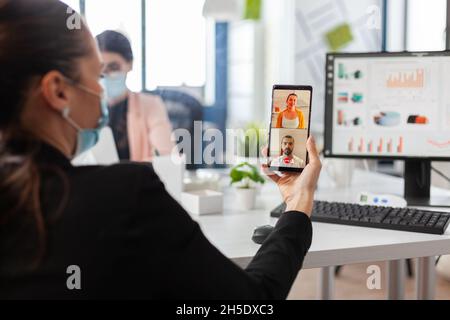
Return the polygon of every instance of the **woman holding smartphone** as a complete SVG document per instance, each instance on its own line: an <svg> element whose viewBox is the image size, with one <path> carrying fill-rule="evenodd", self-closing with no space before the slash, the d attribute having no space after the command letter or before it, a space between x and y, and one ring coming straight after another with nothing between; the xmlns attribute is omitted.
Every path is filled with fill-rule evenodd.
<svg viewBox="0 0 450 320"><path fill-rule="evenodd" d="M297 108L297 103L298 97L296 93L292 93L287 96L286 102L286 108L280 112L277 119L276 128L299 129L305 129L305 122L303 112Z"/></svg>
<svg viewBox="0 0 450 320"><path fill-rule="evenodd" d="M167 192L149 164L125 163L109 166L72 167L70 159L93 146L98 138L98 132L108 121L108 109L100 81L104 67L94 39L84 22L81 29L69 30L66 26L68 6L57 0L0 0L0 48L9 48L0 52L0 97L2 105L0 111L0 299L102 299L106 298L281 299L286 298L311 243L312 233L311 216L314 192L321 167L314 141L308 140L310 162L301 175L294 174L270 177L278 184L288 210L279 220L274 230L244 271L224 256L205 238L199 226ZM75 265L81 272L81 290L68 290L68 272Z"/></svg>

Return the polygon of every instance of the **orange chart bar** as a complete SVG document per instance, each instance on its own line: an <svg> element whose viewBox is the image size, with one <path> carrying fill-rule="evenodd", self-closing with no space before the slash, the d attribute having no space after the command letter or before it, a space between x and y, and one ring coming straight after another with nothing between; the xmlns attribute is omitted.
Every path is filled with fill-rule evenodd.
<svg viewBox="0 0 450 320"><path fill-rule="evenodd" d="M393 150L393 147L392 149L393 144L393 140L391 138L387 144L387 150L390 154Z"/></svg>
<svg viewBox="0 0 450 320"><path fill-rule="evenodd" d="M377 150L379 153L383 152L383 138L380 138L379 144Z"/></svg>
<svg viewBox="0 0 450 320"><path fill-rule="evenodd" d="M397 148L397 152L399 153L403 153L404 148L404 144L403 137L400 137L399 139L399 143Z"/></svg>
<svg viewBox="0 0 450 320"><path fill-rule="evenodd" d="M371 140L368 144L368 152L373 152L373 143Z"/></svg>
<svg viewBox="0 0 450 320"><path fill-rule="evenodd" d="M349 152L353 152L354 139L352 138L351 138L348 145L348 150Z"/></svg>
<svg viewBox="0 0 450 320"><path fill-rule="evenodd" d="M360 143L358 147L358 152L362 153L364 150L364 139L362 138L360 138Z"/></svg>

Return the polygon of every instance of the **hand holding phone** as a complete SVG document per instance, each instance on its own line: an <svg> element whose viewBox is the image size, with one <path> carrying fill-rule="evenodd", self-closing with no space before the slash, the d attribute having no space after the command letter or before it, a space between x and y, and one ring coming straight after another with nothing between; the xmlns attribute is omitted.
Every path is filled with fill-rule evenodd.
<svg viewBox="0 0 450 320"><path fill-rule="evenodd" d="M286 205L286 211L299 211L311 216L313 204L314 194L322 166L317 148L313 137L310 137L307 142L307 149L310 157L310 161L301 174L297 173L282 173L278 174L270 170L267 164L262 164L262 169L265 174L278 185L281 194ZM267 154L267 149L262 152Z"/></svg>

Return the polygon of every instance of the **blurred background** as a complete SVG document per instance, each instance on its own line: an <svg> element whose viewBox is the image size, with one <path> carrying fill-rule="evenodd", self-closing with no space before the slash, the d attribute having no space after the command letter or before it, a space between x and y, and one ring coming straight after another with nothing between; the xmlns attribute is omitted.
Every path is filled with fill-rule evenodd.
<svg viewBox="0 0 450 320"><path fill-rule="evenodd" d="M128 87L135 91L149 91L159 93L165 90L175 90L185 93L194 99L184 111L176 106L168 105L170 118L175 129L181 127L193 131L192 120L203 120L203 130L215 128L223 132L228 128L268 128L270 120L271 88L273 84L287 84L310 85L314 87L311 129L320 142L324 127L324 73L326 52L351 52L444 50L446 46L447 0L397 0L196 0L63 0L84 15L94 35L108 29L122 31L131 41L135 56L134 68L128 78ZM373 169L400 175L402 171L401 164L377 162L370 164Z"/></svg>

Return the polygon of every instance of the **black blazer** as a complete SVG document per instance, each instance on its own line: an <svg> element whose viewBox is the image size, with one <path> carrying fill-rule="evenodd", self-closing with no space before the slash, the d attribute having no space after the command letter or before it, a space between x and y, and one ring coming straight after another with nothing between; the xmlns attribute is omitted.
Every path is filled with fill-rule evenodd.
<svg viewBox="0 0 450 320"><path fill-rule="evenodd" d="M36 160L40 164L42 204L47 232L44 258L38 267L32 270L24 269L23 256L28 252L26 244L34 239L30 235L18 232L19 228L3 226L0 230L0 298L15 299L30 298L45 299L49 298L78 299L114 298L249 299L285 299L296 277L311 243L312 229L310 220L304 213L288 212L279 219L274 231L261 247L247 268L243 270L220 253L205 237L199 227L178 203L171 198L150 165L133 163L127 163L108 166L73 167L68 159L53 147L43 144ZM66 269L72 265L79 266L81 271L81 290L69 290L66 283L69 276ZM52 168L57 168L64 173L65 179ZM60 204L63 209L57 214Z"/></svg>

